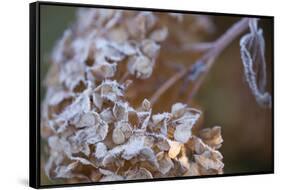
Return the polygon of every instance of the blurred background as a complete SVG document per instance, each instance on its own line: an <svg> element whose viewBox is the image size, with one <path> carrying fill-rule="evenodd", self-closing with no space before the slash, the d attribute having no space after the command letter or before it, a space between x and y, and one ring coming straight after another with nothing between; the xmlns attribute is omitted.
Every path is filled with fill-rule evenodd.
<svg viewBox="0 0 281 190"><path fill-rule="evenodd" d="M195 107L203 111L203 115L195 128L195 132L200 129L211 127L218 125L222 127L223 145L220 150L224 157L224 174L231 174L265 172L272 171L273 165L272 151L273 147L272 142L272 132L273 128L272 109L261 108L256 102L244 78L243 68L240 56L239 38L237 38L217 59L204 81L200 89L191 102L191 106ZM169 39L162 46L152 77L146 80L140 80L134 79L133 87L130 88L127 95L128 100L135 106L139 106L144 98L149 98L159 87L182 67L192 64L201 55L197 53L187 53L171 51L171 48L180 41L185 43L204 42L210 42L216 39L224 33L230 26L241 18L237 16L209 16L204 20L195 26L194 22L203 15L193 15L185 14L183 24L175 23L168 27L170 35ZM75 20L76 7L53 6L41 6L40 39L41 82L43 81L50 64L50 54L56 42L62 35L64 30L72 25ZM272 94L273 81L272 79L273 59L272 55L273 37L273 19L263 18L258 22L264 33L266 54L268 81L267 89ZM186 101L186 97L187 93L180 91L183 83L181 80L159 99L153 108L154 113L168 111L173 103ZM46 143L42 138L41 149L41 163L46 160L46 155L44 150ZM51 183L46 177L42 169L41 176L42 184L47 184ZM41 99L43 99L45 91L44 86L41 84ZM141 84L142 91L138 90ZM180 40L176 36L181 36Z"/></svg>

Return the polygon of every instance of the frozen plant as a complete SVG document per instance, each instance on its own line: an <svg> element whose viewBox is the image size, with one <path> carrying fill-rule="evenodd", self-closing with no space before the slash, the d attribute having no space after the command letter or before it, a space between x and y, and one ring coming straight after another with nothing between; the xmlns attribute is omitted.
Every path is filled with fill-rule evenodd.
<svg viewBox="0 0 281 190"><path fill-rule="evenodd" d="M145 80L152 76L157 58L163 45L170 34L167 22L184 22L184 14L162 14L143 11L126 11L106 9L94 9L88 8L78 10L77 20L73 26L66 30L54 49L51 59L52 63L45 81L46 87L46 95L42 104L41 135L48 143L48 159L44 163L45 173L51 180L62 179L72 182L92 182L156 178L167 177L223 174L223 155L218 151L223 141L221 134L221 128L217 126L194 133L193 129L201 115L201 111L182 103L175 102L171 107L169 112L153 113L153 106L161 95L176 82L187 75L187 80L198 81L206 73L217 56L235 36L228 38L219 39L213 44L198 44L195 49L208 50L206 54L189 69L183 69L161 86L149 100L144 99L140 107L133 107L126 97L127 90L130 85L134 85L134 81L128 80L128 76L132 76L137 80ZM207 16L193 17L198 28L207 32L212 32L214 28ZM249 19L244 19L235 27L239 29L237 35L246 29ZM184 47L189 50L195 47ZM208 23L208 27L204 26Z"/></svg>

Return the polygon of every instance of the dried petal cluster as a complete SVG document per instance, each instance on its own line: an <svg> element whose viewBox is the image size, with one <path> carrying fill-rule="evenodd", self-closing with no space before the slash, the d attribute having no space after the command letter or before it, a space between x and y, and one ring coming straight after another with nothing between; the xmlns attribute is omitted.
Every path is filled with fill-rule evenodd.
<svg viewBox="0 0 281 190"><path fill-rule="evenodd" d="M168 28L159 24L157 15L150 12L135 12L104 9L81 9L78 14L78 20L72 28L65 31L64 35L55 48L52 58L53 63L46 79L47 91L45 99L42 105L42 119L41 124L42 134L47 140L49 148L49 157L45 165L46 175L51 179L74 179L81 182L88 181L104 181L142 179L176 176L183 176L221 174L223 170L222 154L217 150L221 146L222 140L220 127L202 130L196 137L192 130L200 116L201 112L182 103L175 103L169 112L153 114L150 103L147 99L143 100L141 107L137 109L132 107L125 97L127 82L117 82L116 78L119 67L125 64L129 73L140 79L146 79L152 74L155 61L160 48L160 43L165 40L168 34Z"/></svg>

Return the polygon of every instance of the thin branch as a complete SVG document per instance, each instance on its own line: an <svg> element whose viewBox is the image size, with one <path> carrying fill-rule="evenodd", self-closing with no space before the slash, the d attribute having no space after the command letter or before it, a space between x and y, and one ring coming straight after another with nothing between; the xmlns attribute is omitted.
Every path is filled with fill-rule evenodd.
<svg viewBox="0 0 281 190"><path fill-rule="evenodd" d="M214 48L213 48L204 55L203 54L202 61L206 62L207 70L202 74L201 78L197 81L198 83L194 85L191 91L188 96L187 102L190 102L196 93L197 93L201 86L207 74L210 70L216 59L230 43L248 29L249 23L250 18L244 18L237 22L230 28L218 39L214 42Z"/></svg>
<svg viewBox="0 0 281 190"><path fill-rule="evenodd" d="M212 42L199 42L197 43L185 44L179 45L181 46L174 44L169 44L169 46L164 46L163 45L162 50L168 51L174 53L179 53L177 54L183 53L187 53L185 52L192 53L194 52L199 53L203 53L211 49L212 48L214 43Z"/></svg>
<svg viewBox="0 0 281 190"><path fill-rule="evenodd" d="M214 43L210 42L201 42L203 43L188 44L184 44L181 49L181 50L187 52L185 51L192 52L204 52L211 49L212 47L213 49Z"/></svg>
<svg viewBox="0 0 281 190"><path fill-rule="evenodd" d="M209 71L216 59L229 44L240 35L244 32L245 32L248 27L248 25L250 18L243 18L230 27L224 34L215 41L211 43L212 48L204 54L195 63L200 62L198 61L204 62L206 67L206 71L201 75L199 81L198 79L198 83L195 84L188 97L189 101L196 93L199 89L202 83L203 83L204 77ZM169 79L154 93L150 99L151 105L154 105L160 97L163 94L172 86L179 80L187 74L191 70L187 68L185 68L174 75Z"/></svg>

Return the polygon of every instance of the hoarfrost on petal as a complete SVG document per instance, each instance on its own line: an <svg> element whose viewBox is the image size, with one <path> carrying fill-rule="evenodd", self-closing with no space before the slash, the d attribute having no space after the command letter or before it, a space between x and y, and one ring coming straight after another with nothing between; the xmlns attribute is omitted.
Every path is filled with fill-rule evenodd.
<svg viewBox="0 0 281 190"><path fill-rule="evenodd" d="M80 128L93 126L97 124L98 124L99 120L99 117L98 113L94 112L90 112L83 114L80 118L77 124L76 125L77 128Z"/></svg>
<svg viewBox="0 0 281 190"><path fill-rule="evenodd" d="M118 101L120 102L116 102L113 108L113 115L114 115L116 119L120 121L121 120L127 121L128 119L128 104L126 102L122 102Z"/></svg>
<svg viewBox="0 0 281 190"><path fill-rule="evenodd" d="M128 62L128 70L130 73L130 74L134 75L138 78L142 79L146 79L150 77L152 73L154 64L150 59L145 56L139 55L141 56L136 56L130 57L129 61Z"/></svg>
<svg viewBox="0 0 281 190"><path fill-rule="evenodd" d="M114 76L117 69L117 64L115 63L106 63L106 62L102 64L98 64L94 65L92 69L91 70L93 74L94 77L96 77L96 79L102 80L108 78L110 78Z"/></svg>
<svg viewBox="0 0 281 190"><path fill-rule="evenodd" d="M74 162L70 164L65 166L61 166L57 167L55 171L56 173L56 178L70 178L74 177L74 173L73 175L72 171L78 164L78 162Z"/></svg>
<svg viewBox="0 0 281 190"><path fill-rule="evenodd" d="M112 139L115 144L120 144L124 143L126 139L125 140L125 136L121 129L116 127L117 128L114 128L112 136Z"/></svg>
<svg viewBox="0 0 281 190"><path fill-rule="evenodd" d="M100 114L100 116L102 120L109 124L113 122L114 121L114 117L112 112L110 108L107 108L103 110Z"/></svg>
<svg viewBox="0 0 281 190"><path fill-rule="evenodd" d="M95 157L99 159L103 158L106 154L107 152L107 148L105 144L101 142L97 143L96 145L95 154L94 152Z"/></svg>
<svg viewBox="0 0 281 190"><path fill-rule="evenodd" d="M173 104L171 111L171 112L175 118L178 118L182 116L186 111L186 109L187 105L185 104L180 103L177 103Z"/></svg>
<svg viewBox="0 0 281 190"><path fill-rule="evenodd" d="M188 141L192 134L191 130L192 126L187 125L183 124L179 124L181 125L176 126L176 130L174 132L174 138L175 140L180 142L182 143L186 143Z"/></svg>

